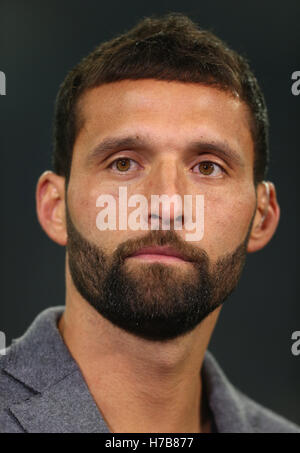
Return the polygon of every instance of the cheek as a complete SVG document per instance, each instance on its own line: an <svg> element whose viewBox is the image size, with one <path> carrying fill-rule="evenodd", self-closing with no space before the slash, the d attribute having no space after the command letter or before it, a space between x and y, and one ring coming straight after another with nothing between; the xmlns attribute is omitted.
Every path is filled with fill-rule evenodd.
<svg viewBox="0 0 300 453"><path fill-rule="evenodd" d="M96 187L87 180L77 181L73 180L68 189L68 204L71 217L77 229L86 237L90 239L99 241L99 235L103 236L106 231L100 231L97 229L96 222L97 214L101 208L96 206L96 202L100 194L109 194L110 192L104 188L98 186Z"/></svg>
<svg viewBox="0 0 300 453"><path fill-rule="evenodd" d="M222 195L206 196L205 200L204 221L204 233L202 245L212 257L227 253L236 249L245 238L249 228L251 219L254 212L255 204L255 195L251 193L247 192L245 193L237 193L234 197L227 194L227 196Z"/></svg>
<svg viewBox="0 0 300 453"><path fill-rule="evenodd" d="M71 216L74 223L78 230L87 238L95 244L98 244L106 253L110 254L120 243L125 241L131 237L135 237L146 232L137 231L110 229L103 230L97 227L97 218L101 212L106 210L107 204L103 206L97 206L97 201L101 195L110 196L115 200L116 209L110 211L116 213L116 226L118 229L119 221L118 216L119 208L119 185L108 184L96 185L88 182L82 185L79 190L74 184L69 186L68 193L68 204ZM107 217L105 222L107 222Z"/></svg>
<svg viewBox="0 0 300 453"><path fill-rule="evenodd" d="M87 232L91 230L91 227L93 223L93 218L96 212L96 205L93 198L93 192L87 184L77 184L73 181L72 183L70 182L68 190L68 206L71 218L77 229L82 233L86 235Z"/></svg>

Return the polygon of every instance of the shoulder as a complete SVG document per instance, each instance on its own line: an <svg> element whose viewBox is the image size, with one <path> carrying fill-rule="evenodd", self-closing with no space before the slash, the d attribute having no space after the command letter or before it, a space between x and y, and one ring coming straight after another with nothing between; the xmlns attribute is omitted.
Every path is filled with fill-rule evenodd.
<svg viewBox="0 0 300 453"><path fill-rule="evenodd" d="M11 345L5 350L5 354L0 355L0 433L7 432L24 432L24 431L13 414L14 408L35 396L39 394L54 381L59 379L62 374L67 372L72 367L72 363L57 329L57 320L63 311L64 307L59 306L57 307L50 307L39 314L21 337L13 341Z"/></svg>
<svg viewBox="0 0 300 453"><path fill-rule="evenodd" d="M218 363L210 352L206 351L203 367L203 380L206 390L210 406L218 432L223 433L300 433L300 427L291 422L250 398L242 392L230 382Z"/></svg>
<svg viewBox="0 0 300 453"><path fill-rule="evenodd" d="M245 414L248 420L249 424L252 428L253 432L258 433L300 433L300 427L278 414L258 403L247 396L239 390L235 389L237 394L239 398Z"/></svg>

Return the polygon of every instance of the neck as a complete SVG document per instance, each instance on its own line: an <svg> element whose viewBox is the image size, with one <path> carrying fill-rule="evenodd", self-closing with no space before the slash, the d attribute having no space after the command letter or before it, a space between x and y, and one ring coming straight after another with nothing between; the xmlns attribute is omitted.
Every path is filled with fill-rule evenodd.
<svg viewBox="0 0 300 453"><path fill-rule="evenodd" d="M153 342L138 338L113 325L99 314L74 290L71 295L67 293L66 309L58 324L60 332L70 352L80 368L89 389L99 409L111 432L209 432L210 419L201 377L201 369L204 356L219 310L215 311L190 333L174 340L162 342Z"/></svg>

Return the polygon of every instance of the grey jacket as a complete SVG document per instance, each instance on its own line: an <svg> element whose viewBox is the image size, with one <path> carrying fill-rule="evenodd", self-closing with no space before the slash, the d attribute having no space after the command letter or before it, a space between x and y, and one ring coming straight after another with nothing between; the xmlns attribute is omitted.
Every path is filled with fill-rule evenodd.
<svg viewBox="0 0 300 453"><path fill-rule="evenodd" d="M20 432L41 433L106 433L110 432L90 393L77 364L69 353L57 327L57 321L64 310L64 306L50 308L39 314L25 334L9 347L6 354L0 357L0 433L16 433ZM223 433L300 433L300 428L251 400L235 388L228 380L211 354L207 350L202 370L204 380L207 391L209 404L213 414L217 431Z"/></svg>

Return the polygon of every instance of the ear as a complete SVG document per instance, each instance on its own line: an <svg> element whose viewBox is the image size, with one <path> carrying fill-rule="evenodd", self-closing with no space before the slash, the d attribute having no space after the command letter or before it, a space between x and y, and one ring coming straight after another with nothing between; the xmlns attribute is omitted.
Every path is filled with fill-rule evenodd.
<svg viewBox="0 0 300 453"><path fill-rule="evenodd" d="M51 171L45 171L39 178L36 189L36 207L38 219L41 226L48 236L57 243L64 246L67 244L67 238L65 216L65 178L56 174Z"/></svg>
<svg viewBox="0 0 300 453"><path fill-rule="evenodd" d="M273 183L264 181L258 184L257 191L257 205L252 227L250 234L247 248L247 252L250 253L260 250L271 240L277 228L280 217L280 208L277 200L275 187Z"/></svg>

